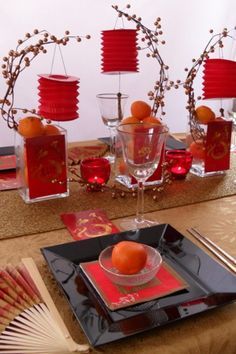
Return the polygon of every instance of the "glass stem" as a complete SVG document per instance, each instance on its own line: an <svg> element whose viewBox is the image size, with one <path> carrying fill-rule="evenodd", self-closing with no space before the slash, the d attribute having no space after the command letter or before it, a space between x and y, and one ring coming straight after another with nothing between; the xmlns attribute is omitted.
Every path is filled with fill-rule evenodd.
<svg viewBox="0 0 236 354"><path fill-rule="evenodd" d="M143 180L139 180L138 182L137 195L137 203L136 218L136 222L138 223L142 223L144 220L144 182Z"/></svg>
<svg viewBox="0 0 236 354"><path fill-rule="evenodd" d="M111 138L110 147L110 152L115 158L116 152L116 128L109 128L110 132L110 140Z"/></svg>

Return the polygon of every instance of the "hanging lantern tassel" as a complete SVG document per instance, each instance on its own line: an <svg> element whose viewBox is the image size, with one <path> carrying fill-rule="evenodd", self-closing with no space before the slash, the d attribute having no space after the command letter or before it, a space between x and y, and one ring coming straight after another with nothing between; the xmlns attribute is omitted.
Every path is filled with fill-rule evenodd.
<svg viewBox="0 0 236 354"><path fill-rule="evenodd" d="M207 59L204 64L203 77L203 99L226 98L236 98L236 62L231 60L223 59Z"/></svg>
<svg viewBox="0 0 236 354"><path fill-rule="evenodd" d="M54 121L68 121L73 120L79 117L78 112L78 97L79 79L71 76L61 75L39 74L39 84L38 88L39 92L39 101L38 114L47 119Z"/></svg>
<svg viewBox="0 0 236 354"><path fill-rule="evenodd" d="M137 55L138 57L137 42L137 31L133 29L118 29L114 30L108 30L102 31L102 63L101 67L102 73L111 74L122 74L127 73L138 72L138 62Z"/></svg>

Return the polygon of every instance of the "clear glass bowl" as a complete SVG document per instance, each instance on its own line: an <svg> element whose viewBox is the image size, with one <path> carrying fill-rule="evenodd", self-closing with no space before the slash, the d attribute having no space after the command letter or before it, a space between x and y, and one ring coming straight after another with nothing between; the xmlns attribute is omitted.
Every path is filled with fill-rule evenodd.
<svg viewBox="0 0 236 354"><path fill-rule="evenodd" d="M159 252L154 248L150 246L143 244L147 252L147 261L145 267L139 272L131 275L121 274L112 264L111 259L112 251L114 246L110 246L106 248L100 253L99 258L99 263L106 275L112 282L119 285L128 286L136 286L144 284L150 281L157 273L161 266L162 262L162 258Z"/></svg>

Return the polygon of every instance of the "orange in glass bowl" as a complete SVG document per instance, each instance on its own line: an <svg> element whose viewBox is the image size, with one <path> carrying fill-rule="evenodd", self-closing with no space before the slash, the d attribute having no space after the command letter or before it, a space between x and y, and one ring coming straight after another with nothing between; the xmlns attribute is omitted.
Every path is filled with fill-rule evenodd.
<svg viewBox="0 0 236 354"><path fill-rule="evenodd" d="M148 245L142 244L144 247L147 255L147 259L145 264L143 268L139 272L132 274L123 274L119 272L117 268L115 268L112 262L112 253L114 246L109 246L102 251L99 256L98 260L101 267L107 276L113 283L124 286L136 286L144 284L148 282L153 279L159 270L162 264L162 259L161 255L158 250Z"/></svg>

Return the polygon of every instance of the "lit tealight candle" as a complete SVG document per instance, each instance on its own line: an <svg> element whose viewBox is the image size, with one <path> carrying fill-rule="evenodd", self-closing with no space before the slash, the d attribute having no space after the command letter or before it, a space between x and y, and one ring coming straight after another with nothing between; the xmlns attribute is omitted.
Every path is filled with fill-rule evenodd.
<svg viewBox="0 0 236 354"><path fill-rule="evenodd" d="M176 179L184 179L188 173L191 167L192 161L192 155L189 151L181 150L170 150L166 152L166 160L168 163L168 169L171 173Z"/></svg>
<svg viewBox="0 0 236 354"><path fill-rule="evenodd" d="M88 189L91 190L100 190L105 183L109 180L110 174L110 164L108 160L104 158L89 158L82 160L80 166L81 176L85 182L86 182L90 185Z"/></svg>

